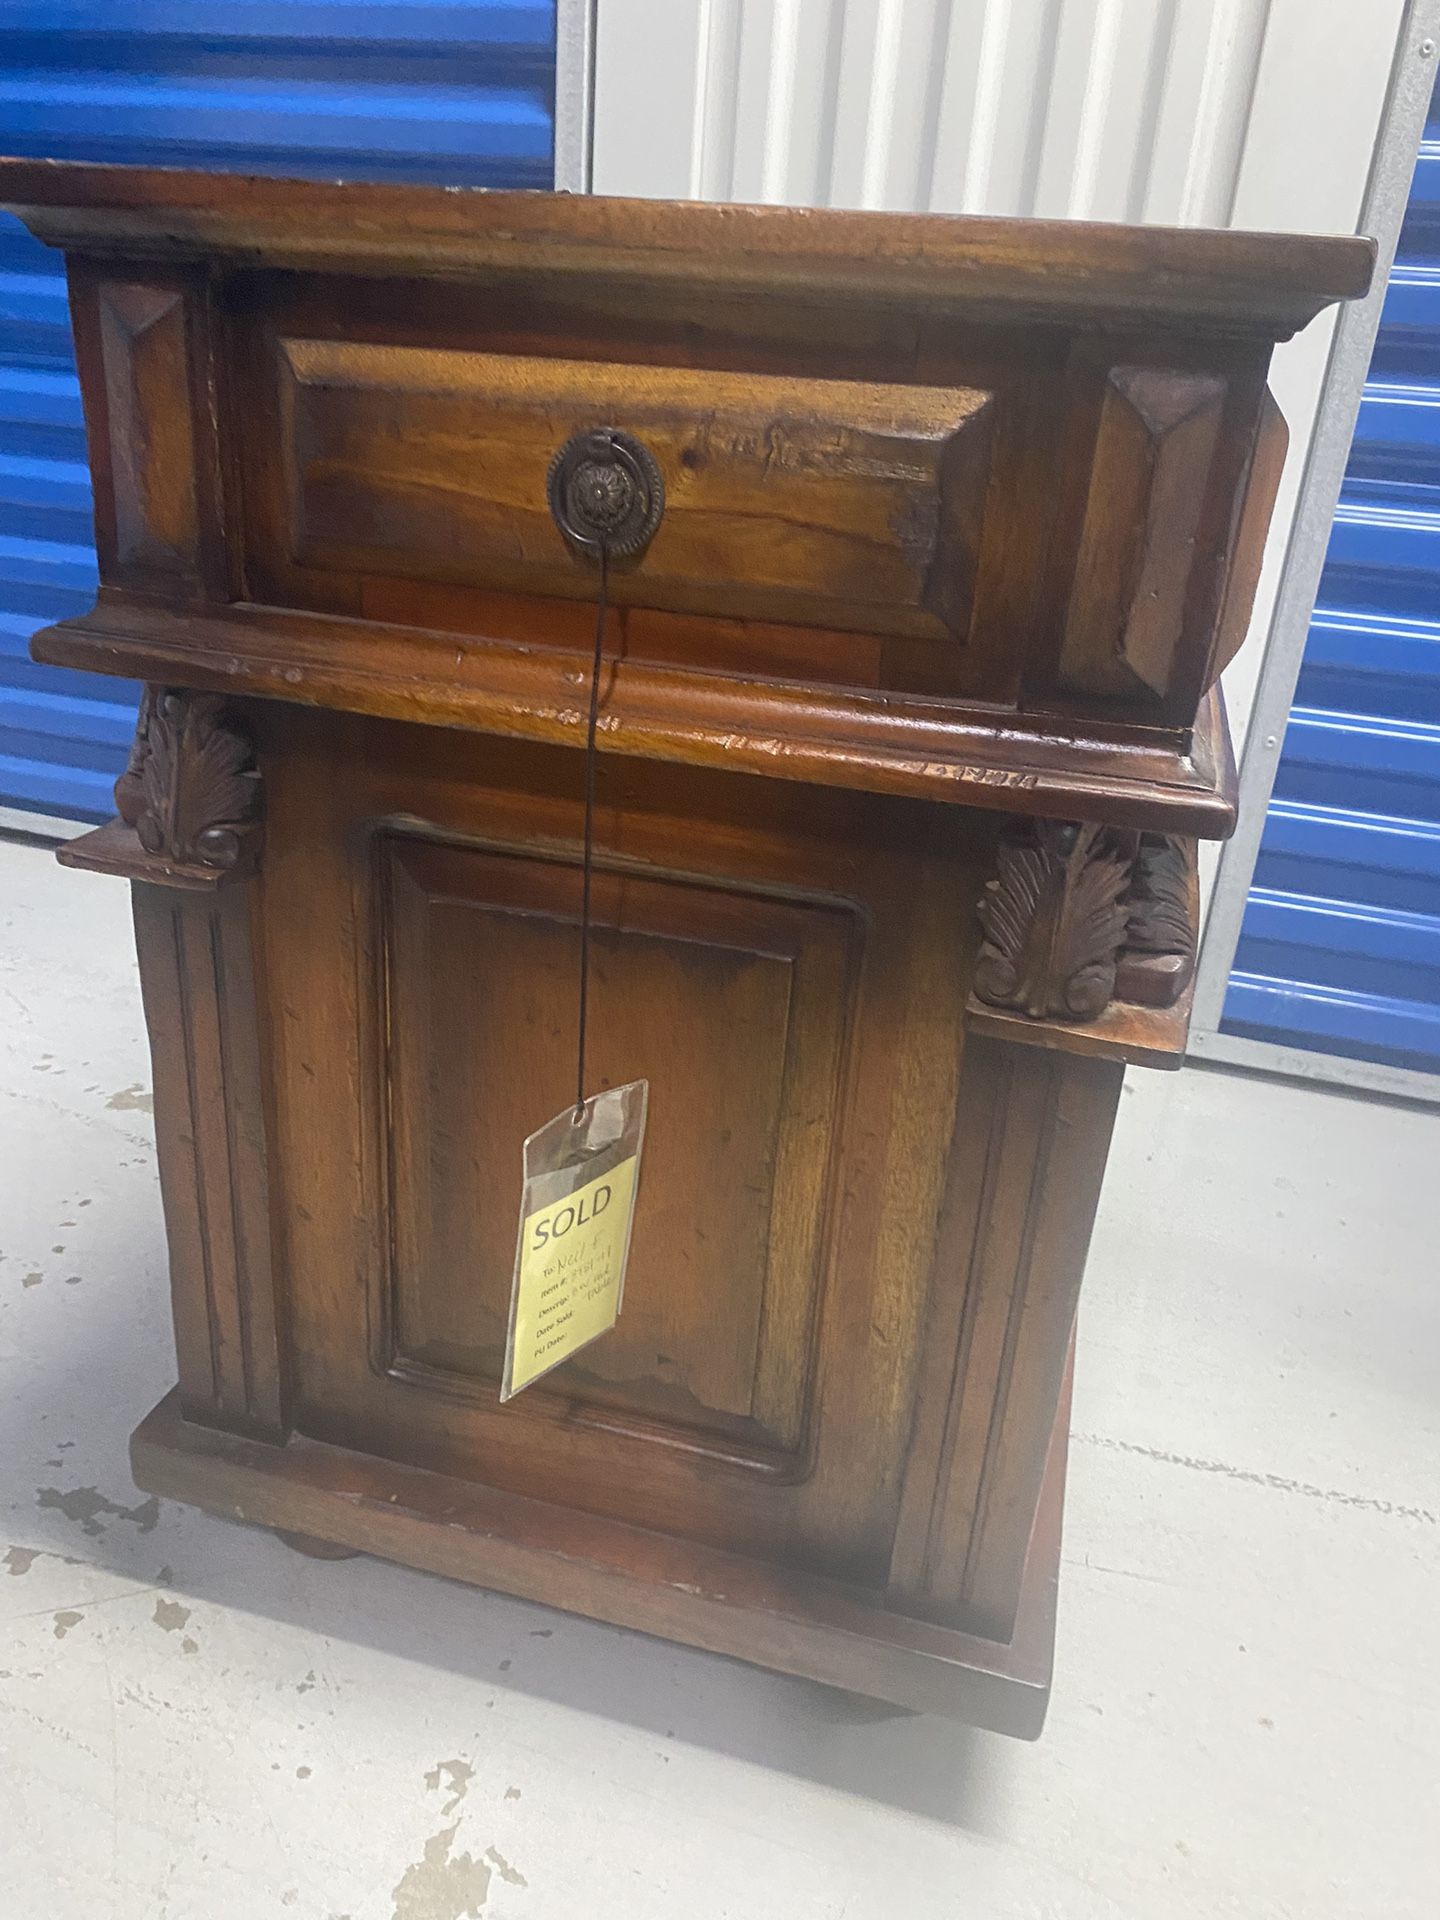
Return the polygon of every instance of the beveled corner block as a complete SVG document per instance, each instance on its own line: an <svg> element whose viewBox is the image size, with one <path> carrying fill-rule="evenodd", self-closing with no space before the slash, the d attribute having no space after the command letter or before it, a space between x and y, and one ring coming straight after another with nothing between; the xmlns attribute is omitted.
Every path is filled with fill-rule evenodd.
<svg viewBox="0 0 1440 1920"><path fill-rule="evenodd" d="M1105 379L1085 514L1059 664L1061 685L1074 694L1163 701L1173 693L1184 640L1192 572L1207 559L1198 541L1212 490L1212 474L1230 395L1230 381L1220 372L1123 365L1110 367Z"/></svg>

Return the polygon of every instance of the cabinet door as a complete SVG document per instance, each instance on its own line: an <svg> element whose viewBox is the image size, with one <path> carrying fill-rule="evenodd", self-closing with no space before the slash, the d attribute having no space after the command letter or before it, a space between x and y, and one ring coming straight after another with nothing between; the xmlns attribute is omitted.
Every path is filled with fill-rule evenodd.
<svg viewBox="0 0 1440 1920"><path fill-rule="evenodd" d="M521 1139L573 1097L579 942L580 753L273 707L257 715L271 826L261 888L296 1424L313 1435L541 1498L851 1578L883 1583L893 1543L916 1357L954 1102L975 876L964 814L693 769L605 759L600 768L590 1014L590 1085L650 1079L650 1118L623 1313L616 1329L505 1407L498 1399L519 1200Z"/></svg>

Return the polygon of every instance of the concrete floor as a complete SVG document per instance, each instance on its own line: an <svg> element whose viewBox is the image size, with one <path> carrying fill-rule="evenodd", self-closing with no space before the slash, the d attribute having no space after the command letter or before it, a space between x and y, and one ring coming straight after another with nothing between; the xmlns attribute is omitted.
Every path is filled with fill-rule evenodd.
<svg viewBox="0 0 1440 1920"><path fill-rule="evenodd" d="M1433 1920L1440 1907L1440 1270L1440 1121L1426 1112L1206 1073L1131 1076L1083 1305L1055 1697L1043 1742L1029 1747L931 1718L859 1721L822 1690L368 1560L312 1564L269 1537L140 1496L126 1473L127 1431L170 1383L172 1360L144 1045L123 885L56 869L45 850L0 842L0 1909L3 1920L712 1920L1341 1920Z"/></svg>

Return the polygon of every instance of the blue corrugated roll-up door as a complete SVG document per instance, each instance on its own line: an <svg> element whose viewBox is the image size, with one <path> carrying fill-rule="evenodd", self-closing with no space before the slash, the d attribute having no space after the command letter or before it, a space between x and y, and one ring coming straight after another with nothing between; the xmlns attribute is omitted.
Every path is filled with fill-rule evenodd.
<svg viewBox="0 0 1440 1920"><path fill-rule="evenodd" d="M1223 1011L1222 1031L1297 1048L1429 1073L1440 1073L1440 113L1433 101L1376 341Z"/></svg>
<svg viewBox="0 0 1440 1920"><path fill-rule="evenodd" d="M327 0L231 0L207 7L190 0L13 0L0 10L0 149L10 154L299 175L549 188L554 174L555 0ZM26 647L34 628L90 607L96 588L88 473L61 258L0 214L0 807L88 821L110 816L111 785L125 758L138 690L126 683L35 665Z"/></svg>

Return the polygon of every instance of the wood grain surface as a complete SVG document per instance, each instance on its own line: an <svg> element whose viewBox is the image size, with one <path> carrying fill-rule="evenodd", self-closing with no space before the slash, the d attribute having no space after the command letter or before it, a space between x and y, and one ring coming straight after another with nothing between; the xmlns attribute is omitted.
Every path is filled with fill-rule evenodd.
<svg viewBox="0 0 1440 1920"><path fill-rule="evenodd" d="M683 203L447 188L314 182L7 158L0 161L0 201L51 242L94 252L126 249L199 257L260 254L291 264L340 262L360 270L455 271L528 264L566 276L625 271L638 278L785 292L801 286L825 297L915 299L940 307L961 302L1041 313L1066 308L1131 317L1162 315L1187 328L1240 315L1273 338L1306 323L1322 306L1366 292L1376 253L1372 240L1048 221Z"/></svg>

